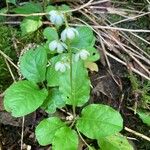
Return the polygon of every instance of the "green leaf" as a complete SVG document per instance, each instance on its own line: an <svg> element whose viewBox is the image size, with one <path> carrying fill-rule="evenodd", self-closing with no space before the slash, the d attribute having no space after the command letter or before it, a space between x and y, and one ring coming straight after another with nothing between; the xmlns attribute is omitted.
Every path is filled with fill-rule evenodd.
<svg viewBox="0 0 150 150"><path fill-rule="evenodd" d="M60 6L59 5L58 10L63 11L68 11L72 9L67 5L64 4ZM65 14L71 16L72 14L73 13L69 12Z"/></svg>
<svg viewBox="0 0 150 150"><path fill-rule="evenodd" d="M42 108L44 108L46 112L50 113L54 113L56 110L56 108L61 108L65 106L65 103L61 96L61 94L57 88L54 88L50 90L50 93L46 100L42 106Z"/></svg>
<svg viewBox="0 0 150 150"><path fill-rule="evenodd" d="M48 7L47 5L45 12L49 12L53 10L57 10L55 9L57 8L51 5L49 5Z"/></svg>
<svg viewBox="0 0 150 150"><path fill-rule="evenodd" d="M99 147L100 145L101 150L109 150L107 149L112 150L134 150L134 149L128 141L123 135L119 134L114 134L116 135L112 135L104 138L100 138L98 141Z"/></svg>
<svg viewBox="0 0 150 150"><path fill-rule="evenodd" d="M89 138L94 139L98 139L102 137L106 137L107 136L112 135L122 130L123 126L123 120L121 116L117 111L110 107L106 105L96 104L93 104L89 105L82 110L82 115L78 120L76 125L79 131L83 133L83 134Z"/></svg>
<svg viewBox="0 0 150 150"><path fill-rule="evenodd" d="M59 55L54 57L50 60L51 65L47 68L47 71L46 78L48 86L52 87L57 86L59 86L59 78L61 74L61 73L56 71L55 68L56 61L57 63L61 58L62 57L64 56L60 55Z"/></svg>
<svg viewBox="0 0 150 150"><path fill-rule="evenodd" d="M64 5L59 6L58 9L58 10L63 11L67 11L71 9L68 5L62 4Z"/></svg>
<svg viewBox="0 0 150 150"><path fill-rule="evenodd" d="M87 59L86 61L88 61L92 62L96 61L100 59L100 55L98 51L98 50L93 47L86 47L88 48L84 48L90 53L90 55Z"/></svg>
<svg viewBox="0 0 150 150"><path fill-rule="evenodd" d="M146 111L144 111L138 110L137 112L139 116L142 120L143 122L149 126L150 126L150 112Z"/></svg>
<svg viewBox="0 0 150 150"><path fill-rule="evenodd" d="M45 80L46 69L47 59L47 54L44 48L40 47L39 47L34 50L30 50L25 53L20 59L20 70L23 76L29 80L37 83L40 82L41 82Z"/></svg>
<svg viewBox="0 0 150 150"><path fill-rule="evenodd" d="M46 39L48 39L49 42L54 40L58 40L59 39L58 34L56 29L52 27L47 27L46 29L45 27L43 34Z"/></svg>
<svg viewBox="0 0 150 150"><path fill-rule="evenodd" d="M6 0L7 3L11 3L15 5L16 5L16 0Z"/></svg>
<svg viewBox="0 0 150 150"><path fill-rule="evenodd" d="M16 8L12 10L14 12L18 14L26 14L37 13L42 12L42 7L40 3L36 3L30 2L28 3L27 3L24 5Z"/></svg>
<svg viewBox="0 0 150 150"><path fill-rule="evenodd" d="M39 17L35 19L27 18L26 18L22 21L20 26L21 26L22 35L27 35L25 34L31 33L35 31L40 27L42 26L42 20L41 22L40 17Z"/></svg>
<svg viewBox="0 0 150 150"><path fill-rule="evenodd" d="M77 133L73 130L72 130L68 127L63 127L58 130L57 131L55 134L52 144L53 148L53 150L77 150L78 148L78 137Z"/></svg>
<svg viewBox="0 0 150 150"><path fill-rule="evenodd" d="M56 117L52 117L47 119L42 120L36 128L35 132L36 136L37 139L40 145L44 146L52 143L52 141L57 130L58 130L62 127L66 125L58 118ZM64 138L62 137L61 137L62 139Z"/></svg>
<svg viewBox="0 0 150 150"><path fill-rule="evenodd" d="M9 112L11 112L13 117L19 117L24 116L35 111L38 107L42 105L42 104L46 98L48 94L46 89L44 89L40 90L37 85L31 82L24 80L26 81L20 81L11 85L6 91L5 93L4 102L5 109Z"/></svg>
<svg viewBox="0 0 150 150"><path fill-rule="evenodd" d="M66 104L78 106L82 106L84 104L89 100L90 90L90 81L88 77L88 73L83 64L84 63L80 61L78 62L73 62L72 69L72 94L71 91L70 75L70 71L69 69L64 73L60 76L59 83L59 89L62 94L63 99L65 100Z"/></svg>
<svg viewBox="0 0 150 150"><path fill-rule="evenodd" d="M74 47L79 48L79 49L83 48L85 49L87 47L93 47L95 43L95 39L92 29L88 27L84 26L80 27L77 28L77 29L79 33L79 36L78 36L72 41L71 46Z"/></svg>

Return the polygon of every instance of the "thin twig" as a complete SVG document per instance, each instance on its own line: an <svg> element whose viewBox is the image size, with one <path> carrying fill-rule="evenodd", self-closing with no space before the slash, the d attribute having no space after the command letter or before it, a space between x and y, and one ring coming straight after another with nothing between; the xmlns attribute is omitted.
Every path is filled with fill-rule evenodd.
<svg viewBox="0 0 150 150"><path fill-rule="evenodd" d="M121 60L108 52L106 52L107 55L115 60L120 63L127 67L127 63ZM136 69L132 67L131 66L131 70L135 73L148 80L150 80L150 77L147 76Z"/></svg>
<svg viewBox="0 0 150 150"><path fill-rule="evenodd" d="M90 3L93 5L102 4L100 3L110 2L112 0L101 0L99 1Z"/></svg>
<svg viewBox="0 0 150 150"><path fill-rule="evenodd" d="M14 75L12 71L8 62L6 58L4 58L6 64L12 78L15 83L16 81Z"/></svg>
<svg viewBox="0 0 150 150"><path fill-rule="evenodd" d="M17 67L18 66L13 63L11 58L4 53L4 52L0 50L0 54L5 58L18 70L20 69Z"/></svg>
<svg viewBox="0 0 150 150"><path fill-rule="evenodd" d="M25 117L22 117L22 125L21 138L21 150L23 150L23 144L24 132L24 127Z"/></svg>
<svg viewBox="0 0 150 150"><path fill-rule="evenodd" d="M84 139L77 128L76 129L78 134L80 138L84 143L87 147L93 150L93 149Z"/></svg>
<svg viewBox="0 0 150 150"><path fill-rule="evenodd" d="M44 16L50 14L48 13L38 13L24 14L8 14L0 13L0 16L13 17L20 17L18 16L23 17L36 16ZM74 9L71 9L66 11L62 11L62 13L74 12L84 8L90 5L91 5L91 3L95 0L90 0L90 1L83 5L81 5L81 6Z"/></svg>
<svg viewBox="0 0 150 150"><path fill-rule="evenodd" d="M128 21L132 21L143 16L150 14L150 12L144 12L146 13L142 13L142 14L130 17L129 17L126 19L121 20L112 24L111 25L111 26L121 23Z"/></svg>
<svg viewBox="0 0 150 150"><path fill-rule="evenodd" d="M124 129L129 132L137 136L146 140L150 142L150 137L148 137L138 132L131 129L127 127L124 128Z"/></svg>

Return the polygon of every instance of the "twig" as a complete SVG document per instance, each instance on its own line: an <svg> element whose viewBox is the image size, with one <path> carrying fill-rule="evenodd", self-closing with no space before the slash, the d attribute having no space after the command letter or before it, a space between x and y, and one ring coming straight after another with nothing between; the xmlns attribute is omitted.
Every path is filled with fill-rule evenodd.
<svg viewBox="0 0 150 150"><path fill-rule="evenodd" d="M80 138L88 148L93 150L93 149L84 139L77 128L76 129L78 134Z"/></svg>
<svg viewBox="0 0 150 150"><path fill-rule="evenodd" d="M150 12L145 12L147 13L142 13L142 14L130 17L126 19L121 20L112 24L111 25L111 26L114 25L128 21L131 21L143 16L150 14Z"/></svg>
<svg viewBox="0 0 150 150"><path fill-rule="evenodd" d="M92 27L96 29L102 29L115 30L129 32L135 32L140 33L141 32L150 33L150 30L136 29L129 29L116 27L106 26L102 26L98 25L100 26L90 25ZM8 22L1 22L0 24L19 24L22 22L16 21L12 22L12 21ZM86 25L80 24L75 24L69 23L69 25L76 26L84 26ZM43 24L52 24L49 22L43 22ZM145 41L147 44L150 44L148 41ZM144 41L144 39L142 40Z"/></svg>
<svg viewBox="0 0 150 150"><path fill-rule="evenodd" d="M138 132L128 128L129 127L125 127L124 129L129 132L134 134L135 135L144 139L150 142L150 137L148 137Z"/></svg>
<svg viewBox="0 0 150 150"><path fill-rule="evenodd" d="M21 138L21 148L20 146L21 150L23 150L23 144L24 132L24 127L25 117L22 117L22 125Z"/></svg>
<svg viewBox="0 0 150 150"><path fill-rule="evenodd" d="M7 66L11 76L14 82L16 82L15 78L10 67L9 63L8 63L6 58L4 58L5 62Z"/></svg>
<svg viewBox="0 0 150 150"><path fill-rule="evenodd" d="M131 70L135 73L148 80L150 80L150 77L147 76L136 69L132 67L131 66ZM107 55L115 60L120 63L124 65L125 66L127 66L127 64L118 58L114 56L108 52L106 52Z"/></svg>
<svg viewBox="0 0 150 150"><path fill-rule="evenodd" d="M0 54L5 58L18 70L20 69L17 67L18 66L13 63L11 58L4 53L4 52L0 50Z"/></svg>
<svg viewBox="0 0 150 150"><path fill-rule="evenodd" d="M90 4L94 5L101 4L101 3L110 2L112 0L102 0L97 2L93 2Z"/></svg>
<svg viewBox="0 0 150 150"><path fill-rule="evenodd" d="M0 13L0 16L4 16L9 17L7 16L12 17L20 17L18 16L23 17L36 16L44 16L50 14L48 13L38 13L24 14L8 14ZM90 1L83 5L81 5L81 6L74 9L69 10L65 11L62 11L62 13L74 12L84 8L90 5L91 5L91 3L95 0L90 0Z"/></svg>
<svg viewBox="0 0 150 150"><path fill-rule="evenodd" d="M146 0L149 5L150 3L150 1L148 0Z"/></svg>

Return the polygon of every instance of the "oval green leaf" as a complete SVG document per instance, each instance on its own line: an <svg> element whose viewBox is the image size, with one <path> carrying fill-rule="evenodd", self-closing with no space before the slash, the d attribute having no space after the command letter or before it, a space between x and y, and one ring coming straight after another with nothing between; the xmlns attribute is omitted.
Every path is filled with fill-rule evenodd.
<svg viewBox="0 0 150 150"><path fill-rule="evenodd" d="M23 81L20 81L11 85L6 91L5 93L4 100L4 106L7 111L12 113L12 116L17 117L25 116L26 115L33 112L39 107L40 107L46 98L48 94L46 89L40 90L37 85L29 81L25 81L27 80Z"/></svg>
<svg viewBox="0 0 150 150"><path fill-rule="evenodd" d="M70 74L70 69L69 69L64 73L60 76L59 83L59 89L62 94L63 99L65 100L66 104L78 106L82 106L84 104L89 100L90 90L90 81L88 77L88 73L83 64L84 63L80 61L78 62L73 62L72 69L72 91L71 91Z"/></svg>
<svg viewBox="0 0 150 150"><path fill-rule="evenodd" d="M45 79L46 69L47 59L47 55L46 51L43 47L39 47L34 50L30 50L25 53L20 59L20 70L23 76L28 79L28 80L36 83L41 82L43 82Z"/></svg>
<svg viewBox="0 0 150 150"><path fill-rule="evenodd" d="M25 34L31 33L35 31L40 27L42 26L42 22L40 17L36 17L36 19L26 18L22 21L20 27L21 27L22 35L27 35Z"/></svg>
<svg viewBox="0 0 150 150"><path fill-rule="evenodd" d="M95 42L95 39L92 29L86 26L81 26L83 27L78 27L77 29L79 33L79 37L78 35L71 43L71 47L81 48L79 49L84 48L91 46L90 47L94 46Z"/></svg>
<svg viewBox="0 0 150 150"><path fill-rule="evenodd" d="M63 127L58 130L57 131L55 134L52 144L53 148L53 150L77 150L78 148L78 136L76 132L77 131L72 130L68 127Z"/></svg>
<svg viewBox="0 0 150 150"><path fill-rule="evenodd" d="M94 139L99 139L99 138L107 136L112 135L122 130L123 126L123 121L121 115L117 111L110 107L106 105L96 104L93 104L89 105L82 110L82 115L77 121L76 127L77 127L79 131L83 133L83 134L89 138Z"/></svg>
<svg viewBox="0 0 150 150"><path fill-rule="evenodd" d="M36 136L37 139L40 145L45 146L52 143L52 141L57 130L58 130L62 127L66 125L58 118L56 117L52 117L47 119L42 120L36 128L35 132ZM61 137L62 139L64 138L62 137Z"/></svg>
<svg viewBox="0 0 150 150"><path fill-rule="evenodd" d="M57 108L61 108L65 106L65 101L62 99L61 94L57 88L54 88L50 90L50 93L47 98L44 102L42 106L43 110L44 108L46 112L49 113L55 113L56 109Z"/></svg>
<svg viewBox="0 0 150 150"><path fill-rule="evenodd" d="M12 10L14 12L18 14L28 14L42 12L42 7L40 3L37 3L30 2L26 3L24 5L20 6L19 6L16 8Z"/></svg>
<svg viewBox="0 0 150 150"><path fill-rule="evenodd" d="M48 39L49 42L54 40L58 40L59 37L58 36L57 30L53 27L48 27L44 29L43 34L46 39Z"/></svg>
<svg viewBox="0 0 150 150"><path fill-rule="evenodd" d="M150 112L146 111L138 110L137 112L139 116L142 120L143 122L149 126L150 126Z"/></svg>
<svg viewBox="0 0 150 150"><path fill-rule="evenodd" d="M98 141L98 145L100 146L101 150L108 150L106 149L111 150L134 150L134 149L127 139L127 138L122 135L118 133L119 134L112 135L104 138L100 138Z"/></svg>

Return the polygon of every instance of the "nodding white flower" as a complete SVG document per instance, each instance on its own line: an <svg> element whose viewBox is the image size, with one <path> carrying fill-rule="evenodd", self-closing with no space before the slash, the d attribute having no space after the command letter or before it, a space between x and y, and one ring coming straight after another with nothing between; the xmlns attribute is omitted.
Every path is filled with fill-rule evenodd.
<svg viewBox="0 0 150 150"><path fill-rule="evenodd" d="M54 24L58 26L61 26L63 24L64 20L64 16L61 12L54 10L53 10L49 12L50 17L50 21Z"/></svg>
<svg viewBox="0 0 150 150"><path fill-rule="evenodd" d="M67 28L61 33L61 37L62 41L66 41L67 39L72 40L77 36L80 34L78 32L75 28L69 27Z"/></svg>
<svg viewBox="0 0 150 150"><path fill-rule="evenodd" d="M56 63L55 66L55 70L57 71L64 72L71 67L70 66L67 62L65 62L60 61Z"/></svg>
<svg viewBox="0 0 150 150"><path fill-rule="evenodd" d="M49 48L51 51L55 51L55 49L58 53L62 53L66 48L67 50L67 45L64 43L57 40L55 40L49 43Z"/></svg>
<svg viewBox="0 0 150 150"><path fill-rule="evenodd" d="M80 51L75 54L75 59L76 63L79 59L85 60L89 57L87 56L90 56L90 53L86 50L84 49Z"/></svg>

